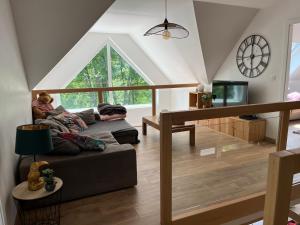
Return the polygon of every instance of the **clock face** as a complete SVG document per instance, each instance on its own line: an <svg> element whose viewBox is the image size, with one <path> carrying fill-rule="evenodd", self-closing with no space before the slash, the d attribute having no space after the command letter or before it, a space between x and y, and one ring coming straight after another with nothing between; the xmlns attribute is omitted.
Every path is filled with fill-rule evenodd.
<svg viewBox="0 0 300 225"><path fill-rule="evenodd" d="M263 73L267 67L270 59L270 48L268 43L265 39L265 38L259 35L252 35L248 37L241 43L237 52L236 60L239 71L245 76L250 78L254 78L257 77Z"/></svg>

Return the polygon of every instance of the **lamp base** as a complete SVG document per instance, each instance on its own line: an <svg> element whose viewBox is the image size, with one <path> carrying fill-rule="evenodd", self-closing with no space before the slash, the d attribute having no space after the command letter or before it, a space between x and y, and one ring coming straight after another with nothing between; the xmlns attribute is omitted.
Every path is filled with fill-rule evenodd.
<svg viewBox="0 0 300 225"><path fill-rule="evenodd" d="M40 161L38 162L32 162L30 168L28 175L28 189L31 191L36 191L44 187L44 180L41 176L40 178L40 173L39 169L41 166L48 165L49 163L45 161Z"/></svg>

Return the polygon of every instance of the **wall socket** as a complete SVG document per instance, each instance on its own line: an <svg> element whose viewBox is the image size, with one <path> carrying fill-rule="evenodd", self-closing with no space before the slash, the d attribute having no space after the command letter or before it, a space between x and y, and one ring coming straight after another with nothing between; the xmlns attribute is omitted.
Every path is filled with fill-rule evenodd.
<svg viewBox="0 0 300 225"><path fill-rule="evenodd" d="M4 217L4 213L2 205L2 201L0 199L0 225L5 225Z"/></svg>

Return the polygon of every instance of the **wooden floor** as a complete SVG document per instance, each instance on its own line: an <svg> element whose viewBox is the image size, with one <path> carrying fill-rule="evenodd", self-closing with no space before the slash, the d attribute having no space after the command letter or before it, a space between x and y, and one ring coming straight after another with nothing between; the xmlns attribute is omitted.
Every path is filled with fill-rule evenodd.
<svg viewBox="0 0 300 225"><path fill-rule="evenodd" d="M269 143L249 144L239 139L219 133L203 127L197 127L196 132L196 147L190 147L188 132L173 134L173 214L191 209L195 207L203 207L211 205L215 203L233 199L264 190L266 183L267 157L269 153L275 151L275 146ZM146 137L140 136L141 143L136 146L138 169L138 184L136 187L83 199L63 204L62 207L62 225L142 225L159 225L159 132L149 127L148 134Z"/></svg>

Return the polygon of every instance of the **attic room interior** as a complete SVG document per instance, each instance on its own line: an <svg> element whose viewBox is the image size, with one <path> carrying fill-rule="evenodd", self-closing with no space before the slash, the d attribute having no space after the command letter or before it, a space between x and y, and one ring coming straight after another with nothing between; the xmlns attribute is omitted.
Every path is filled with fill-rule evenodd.
<svg viewBox="0 0 300 225"><path fill-rule="evenodd" d="M0 0L0 59L1 89L0 182L0 225L71 225L216 225L291 225L300 224L300 84L300 2L296 0L114 0L99 1L67 0L37 1Z"/></svg>

